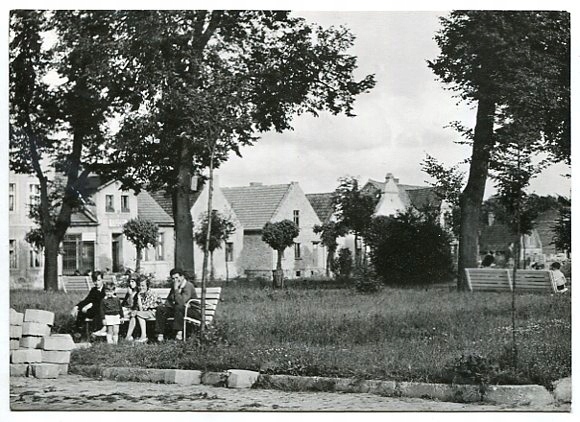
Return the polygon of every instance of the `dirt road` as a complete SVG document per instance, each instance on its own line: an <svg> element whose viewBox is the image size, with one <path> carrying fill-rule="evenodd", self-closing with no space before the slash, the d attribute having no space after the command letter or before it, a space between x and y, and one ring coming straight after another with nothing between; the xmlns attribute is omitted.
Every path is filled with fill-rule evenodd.
<svg viewBox="0 0 580 422"><path fill-rule="evenodd" d="M54 411L153 410L190 411L352 411L471 411L569 411L570 407L554 406L549 408L535 409L533 407L515 408L478 404L465 404L441 402L418 399L381 397L376 395L315 392L286 392L271 390L242 389L238 390L201 385L191 386L98 380L75 375L62 376L57 380L44 380L32 378L14 377L10 378L10 410Z"/></svg>

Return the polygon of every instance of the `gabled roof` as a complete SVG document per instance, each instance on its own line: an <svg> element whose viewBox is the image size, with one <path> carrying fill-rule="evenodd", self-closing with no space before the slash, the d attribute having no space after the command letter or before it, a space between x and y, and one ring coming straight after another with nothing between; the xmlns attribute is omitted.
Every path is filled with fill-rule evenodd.
<svg viewBox="0 0 580 422"><path fill-rule="evenodd" d="M157 191L155 192L148 192L149 194L154 200L173 221L173 215L172 196L168 192L164 191ZM201 191L197 191L192 193L191 198L191 206L193 206L197 201L201 194Z"/></svg>
<svg viewBox="0 0 580 422"><path fill-rule="evenodd" d="M99 225L95 215L89 209L85 208L85 209L71 213L71 219L70 226L90 226Z"/></svg>
<svg viewBox="0 0 580 422"><path fill-rule="evenodd" d="M153 199L149 193L145 191L141 191L137 196L138 204L138 217L149 220L161 226L173 226L174 224L173 218Z"/></svg>
<svg viewBox="0 0 580 422"><path fill-rule="evenodd" d="M409 197L411 203L415 208L420 210L426 208L435 209L439 209L442 201L436 193L434 189L429 187L423 188L406 190Z"/></svg>
<svg viewBox="0 0 580 422"><path fill-rule="evenodd" d="M320 220L323 224L327 222L330 218L334 212L333 199L334 193L329 193L306 194L307 199L308 199Z"/></svg>
<svg viewBox="0 0 580 422"><path fill-rule="evenodd" d="M279 185L254 185L239 187L221 188L224 195L232 207L242 226L247 230L261 230L266 223L271 221L280 204L290 189L291 184L283 184Z"/></svg>
<svg viewBox="0 0 580 422"><path fill-rule="evenodd" d="M518 242L518 236L512 232L505 224L495 223L492 226L486 225L481 229L481 233L479 239L479 246L482 253L489 250L496 251L506 251L509 243L513 242L514 244Z"/></svg>

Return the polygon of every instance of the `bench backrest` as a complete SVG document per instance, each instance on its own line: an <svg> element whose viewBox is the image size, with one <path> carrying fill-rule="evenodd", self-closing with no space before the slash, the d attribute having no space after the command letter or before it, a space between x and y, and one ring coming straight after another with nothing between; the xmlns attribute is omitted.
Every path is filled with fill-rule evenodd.
<svg viewBox="0 0 580 422"><path fill-rule="evenodd" d="M221 287L207 287L206 290L205 323L210 325L215 315L216 311L221 295ZM201 300L201 288L196 288L196 297ZM192 318L187 317L187 320L198 321Z"/></svg>
<svg viewBox="0 0 580 422"><path fill-rule="evenodd" d="M516 272L516 280L513 284L513 269L466 268L465 268L468 285L470 291L478 290L483 291L512 291L515 284L515 290L523 292L556 292L556 287L551 272L547 270L528 270L518 269Z"/></svg>
<svg viewBox="0 0 580 422"><path fill-rule="evenodd" d="M90 291L91 287L92 287L88 276L61 276L62 283L63 289L66 293L75 291L78 292L86 292Z"/></svg>
<svg viewBox="0 0 580 422"><path fill-rule="evenodd" d="M515 291L537 291L556 292L557 290L552 275L551 271L547 270L517 270L516 274Z"/></svg>
<svg viewBox="0 0 580 422"><path fill-rule="evenodd" d="M511 275L509 269L472 268L466 268L465 270L469 291L511 291L512 288L511 283Z"/></svg>

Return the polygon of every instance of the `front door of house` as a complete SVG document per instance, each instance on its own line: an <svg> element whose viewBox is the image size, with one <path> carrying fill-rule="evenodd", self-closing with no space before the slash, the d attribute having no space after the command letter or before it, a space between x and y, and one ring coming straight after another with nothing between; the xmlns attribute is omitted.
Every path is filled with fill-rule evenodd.
<svg viewBox="0 0 580 422"><path fill-rule="evenodd" d="M118 234L114 234L113 236L112 243L112 271L115 272L119 272L121 271L120 266L120 253L121 247L120 243L121 241L120 236L122 235Z"/></svg>

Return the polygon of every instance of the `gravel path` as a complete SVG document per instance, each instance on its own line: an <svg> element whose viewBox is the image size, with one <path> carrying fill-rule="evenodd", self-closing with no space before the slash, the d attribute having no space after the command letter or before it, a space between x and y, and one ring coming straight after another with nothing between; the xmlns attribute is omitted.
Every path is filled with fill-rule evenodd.
<svg viewBox="0 0 580 422"><path fill-rule="evenodd" d="M98 380L75 375L67 375L55 380L48 380L20 377L10 377L10 410L57 411L138 410L205 411L403 411L458 411L465 412L488 411L570 411L570 406L553 406L541 409L531 407L515 408L478 404L465 404L441 402L418 399L385 397L369 394L310 392L287 392L271 390L244 389L238 390L201 385L191 386Z"/></svg>

